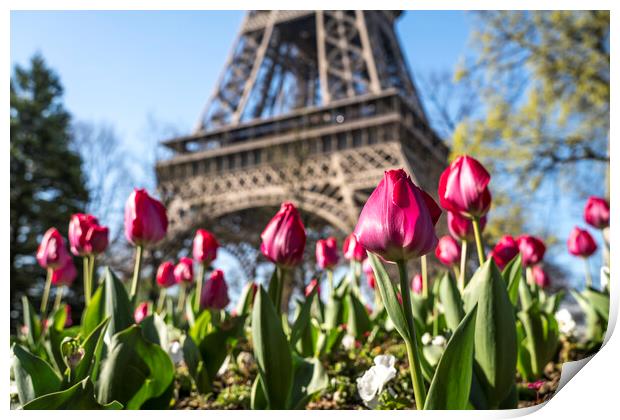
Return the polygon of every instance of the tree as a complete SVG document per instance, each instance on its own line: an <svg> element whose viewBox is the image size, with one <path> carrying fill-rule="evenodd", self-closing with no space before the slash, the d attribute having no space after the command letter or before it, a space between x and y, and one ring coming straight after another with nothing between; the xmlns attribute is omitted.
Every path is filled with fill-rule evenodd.
<svg viewBox="0 0 620 420"><path fill-rule="evenodd" d="M70 129L71 117L62 104L63 89L58 77L46 64L41 55L35 55L31 60L29 69L16 65L10 85L10 225L11 302L15 304L17 295L24 292L35 293L42 288L45 275L44 270L38 267L35 257L37 247L43 233L50 227L55 226L66 237L70 214L84 210L89 198L82 169L82 159L75 149Z"/></svg>

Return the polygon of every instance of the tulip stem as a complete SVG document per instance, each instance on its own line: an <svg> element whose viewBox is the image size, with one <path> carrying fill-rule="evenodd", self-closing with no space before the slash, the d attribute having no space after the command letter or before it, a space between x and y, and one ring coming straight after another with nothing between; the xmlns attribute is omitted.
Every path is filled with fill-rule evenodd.
<svg viewBox="0 0 620 420"><path fill-rule="evenodd" d="M65 286L61 286L56 288L56 294L53 309L55 311L59 309L62 301L63 293L64 295Z"/></svg>
<svg viewBox="0 0 620 420"><path fill-rule="evenodd" d="M160 290L160 293L157 308L157 313L161 313L163 310L167 294L167 289L162 287Z"/></svg>
<svg viewBox="0 0 620 420"><path fill-rule="evenodd" d="M424 299L428 298L428 281L427 262L426 255L421 256L421 261L422 283L422 295Z"/></svg>
<svg viewBox="0 0 620 420"><path fill-rule="evenodd" d="M283 286L287 272L284 268L278 266L276 267L277 273L276 296L276 311L279 317L282 313L282 300Z"/></svg>
<svg viewBox="0 0 620 420"><path fill-rule="evenodd" d="M331 269L327 269L326 271L328 282L328 287L330 295L330 297L333 296L334 292L333 276L333 272Z"/></svg>
<svg viewBox="0 0 620 420"><path fill-rule="evenodd" d="M399 272L401 293L403 302L403 311L405 315L405 319L407 324L408 337L403 337L405 341L408 357L409 368L413 386L416 408L420 410L424 407L426 396L426 391L423 380L420 364L420 357L417 342L414 319L413 319L411 299L409 282L405 260L397 262Z"/></svg>
<svg viewBox="0 0 620 420"><path fill-rule="evenodd" d="M182 282L179 286L179 292L177 306L177 312L182 313L185 303L186 290L186 286L185 282Z"/></svg>
<svg viewBox="0 0 620 420"><path fill-rule="evenodd" d="M467 241L462 239L461 246L461 257L460 261L459 280L459 288L462 294L465 287L466 268L467 252Z"/></svg>
<svg viewBox="0 0 620 420"><path fill-rule="evenodd" d="M591 288L592 286L592 277L590 271L590 267L589 262L587 257L583 257L584 264L585 268L586 286L587 288Z"/></svg>
<svg viewBox="0 0 620 420"><path fill-rule="evenodd" d="M350 273L352 277L353 289L354 293L359 297L360 296L359 281L359 263L353 259L350 262Z"/></svg>
<svg viewBox="0 0 620 420"><path fill-rule="evenodd" d="M205 272L206 266L205 268L205 263L201 261L199 267L198 273L198 277L196 281L196 290L194 304L194 311L197 313L200 309L200 302L202 293L202 289L204 281Z"/></svg>
<svg viewBox="0 0 620 420"><path fill-rule="evenodd" d="M46 281L43 292L40 310L42 316L45 314L47 307L48 300L51 286L51 282L52 278L53 270L52 268L48 268L47 271L47 276Z"/></svg>
<svg viewBox="0 0 620 420"><path fill-rule="evenodd" d="M479 219L473 217L472 222L475 238L476 243L479 262L480 266L483 265L486 258L485 256L483 243L479 223Z"/></svg>
<svg viewBox="0 0 620 420"><path fill-rule="evenodd" d="M142 261L143 246L139 245L136 248L135 264L131 288L130 298L133 304L135 305L137 297L138 291L138 286Z"/></svg>
<svg viewBox="0 0 620 420"><path fill-rule="evenodd" d="M88 306L90 302L91 297L91 293L89 277L89 257L84 255L83 260L83 272L84 292L85 302L86 306Z"/></svg>
<svg viewBox="0 0 620 420"><path fill-rule="evenodd" d="M92 253L89 257L89 264L88 266L89 270L89 274L88 278L89 282L89 299L91 299L95 283L94 279L95 267L95 261L96 255Z"/></svg>

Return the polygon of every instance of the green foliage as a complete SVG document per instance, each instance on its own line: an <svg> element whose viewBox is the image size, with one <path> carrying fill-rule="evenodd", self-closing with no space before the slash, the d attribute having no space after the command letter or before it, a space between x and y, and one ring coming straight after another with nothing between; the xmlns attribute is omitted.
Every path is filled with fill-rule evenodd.
<svg viewBox="0 0 620 420"><path fill-rule="evenodd" d="M124 408L117 400L104 405L97 402L94 391L94 387L89 377L88 377L65 390L47 394L31 401L23 407L26 410L51 410L64 409L81 410L104 409L112 409L116 410Z"/></svg>
<svg viewBox="0 0 620 420"><path fill-rule="evenodd" d="M12 348L13 357L13 363L12 367L17 387L20 402L24 404L36 398L49 393L58 391L61 386L61 378L47 362L36 356L31 353L19 344L14 344Z"/></svg>
<svg viewBox="0 0 620 420"><path fill-rule="evenodd" d="M527 380L532 381L542 376L544 367L553 357L557 351L559 343L559 333L558 324L553 314L542 312L536 303L525 310L518 312L518 318L522 326L525 337L519 343L519 370L522 376Z"/></svg>
<svg viewBox="0 0 620 420"><path fill-rule="evenodd" d="M451 331L455 331L458 326L465 315L463 308L463 304L462 299L454 278L449 272L446 272L441 279L439 285L439 296L440 300L443 305L445 313L445 317L447 326Z"/></svg>

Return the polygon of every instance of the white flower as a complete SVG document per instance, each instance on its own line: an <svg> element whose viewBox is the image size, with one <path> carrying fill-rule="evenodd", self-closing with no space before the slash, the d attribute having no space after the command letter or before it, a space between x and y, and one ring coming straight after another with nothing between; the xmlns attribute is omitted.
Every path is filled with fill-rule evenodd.
<svg viewBox="0 0 620 420"><path fill-rule="evenodd" d="M445 346L447 342L445 337L441 335L438 335L433 338L431 344L432 342L432 345L441 347Z"/></svg>
<svg viewBox="0 0 620 420"><path fill-rule="evenodd" d="M343 337L342 342L343 347L347 350L351 350L355 348L355 337L349 334L348 334Z"/></svg>
<svg viewBox="0 0 620 420"><path fill-rule="evenodd" d="M176 365L180 364L183 360L184 359L183 354L183 350L181 345L179 341L172 341L169 346L168 352L174 364Z"/></svg>
<svg viewBox="0 0 620 420"><path fill-rule="evenodd" d="M576 327L576 324L570 312L566 308L558 310L555 315L556 320L557 320L560 332L565 335L572 335Z"/></svg>
<svg viewBox="0 0 620 420"><path fill-rule="evenodd" d="M433 339L431 335L432 334L426 333L422 335L421 340L422 344L426 346L427 345L431 344L431 343Z"/></svg>
<svg viewBox="0 0 620 420"><path fill-rule="evenodd" d="M357 384L358 392L367 407L374 408L378 403L379 397L386 383L396 376L396 370L394 367L395 361L395 357L390 355L381 355L374 358L375 365L365 372L362 377L357 378Z"/></svg>

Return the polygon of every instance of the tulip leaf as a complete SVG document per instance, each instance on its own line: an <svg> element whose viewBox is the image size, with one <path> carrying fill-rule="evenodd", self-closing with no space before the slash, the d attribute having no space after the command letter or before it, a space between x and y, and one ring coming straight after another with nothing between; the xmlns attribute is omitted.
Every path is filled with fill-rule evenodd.
<svg viewBox="0 0 620 420"><path fill-rule="evenodd" d="M110 323L106 333L109 338L119 332L124 330L134 323L133 312L129 297L123 284L116 276L109 267L106 267L104 273L105 299L105 316L110 318Z"/></svg>
<svg viewBox="0 0 620 420"><path fill-rule="evenodd" d="M208 374L202 357L198 348L190 335L184 337L183 346L183 356L189 372L200 394L207 394L211 389L211 380Z"/></svg>
<svg viewBox="0 0 620 420"><path fill-rule="evenodd" d="M448 343L439 362L432 380L424 407L425 410L449 409L460 410L467 408L472 380L474 344L477 306L474 306L458 325Z"/></svg>
<svg viewBox="0 0 620 420"><path fill-rule="evenodd" d="M23 347L17 343L12 346L12 352L14 356L12 366L20 402L24 404L36 398L49 393L58 391L61 386L61 378L47 362L31 353Z"/></svg>
<svg viewBox="0 0 620 420"><path fill-rule="evenodd" d="M158 345L164 349L168 349L168 328L164 320L159 314L155 313L144 318L140 324L145 338L153 343Z"/></svg>
<svg viewBox="0 0 620 420"><path fill-rule="evenodd" d="M238 305L236 309L238 315L240 316L249 315L251 308L253 300L254 295L253 290L254 283L250 282L244 286L240 297Z"/></svg>
<svg viewBox="0 0 620 420"><path fill-rule="evenodd" d="M103 340L104 334L109 322L107 318L99 324L84 341L81 346L84 352L83 357L77 365L74 370L72 379L72 383L76 383L81 381L87 377L91 377L93 381L96 381L100 365L101 355L103 348Z"/></svg>
<svg viewBox="0 0 620 420"><path fill-rule="evenodd" d="M28 344L31 349L35 347L39 341L41 334L41 324L40 320L31 304L26 296L22 296L22 304L24 319L24 325L27 330L27 338Z"/></svg>
<svg viewBox="0 0 620 420"><path fill-rule="evenodd" d="M591 306L599 315L607 324L609 318L609 314L610 298L608 294L600 292L591 288L587 288L582 291L582 296L589 302Z"/></svg>
<svg viewBox="0 0 620 420"><path fill-rule="evenodd" d="M524 330L526 347L529 354L532 375L536 378L542 376L544 367L555 355L559 342L559 330L557 321L553 315L544 312L539 309L538 305L534 305L529 308L518 313L518 317L522 324Z"/></svg>
<svg viewBox="0 0 620 420"><path fill-rule="evenodd" d="M293 365L290 347L281 325L280 319L272 302L263 288L259 285L252 313L252 337L254 345L254 353L258 368L261 384L270 409L286 409L293 379Z"/></svg>
<svg viewBox="0 0 620 420"><path fill-rule="evenodd" d="M357 296L353 292L349 292L347 296L347 304L349 308L347 327L349 334L350 334L358 339L362 339L365 333L370 331L371 327L368 312Z"/></svg>
<svg viewBox="0 0 620 420"><path fill-rule="evenodd" d="M301 338L305 331L309 330L310 317L310 313L312 305L314 298L317 294L317 288L315 287L312 291L306 298L304 302L300 307L299 312L291 328L290 341L291 346L295 347L298 340Z"/></svg>
<svg viewBox="0 0 620 420"><path fill-rule="evenodd" d="M510 301L505 283L493 260L489 258L476 272L464 292L465 311L469 312L476 304L478 305L476 321L475 344L475 368L479 382L486 396L489 408L496 408L507 396L515 380L515 376L517 360L517 342L514 309Z"/></svg>
<svg viewBox="0 0 620 420"><path fill-rule="evenodd" d="M458 326L465 315L463 308L463 304L460 293L457 286L456 281L452 275L448 272L446 272L440 281L438 294L444 309L445 318L447 326L451 331L455 331Z"/></svg>
<svg viewBox="0 0 620 420"><path fill-rule="evenodd" d="M254 381L251 391L251 399L250 406L252 410L260 410L267 409L268 405L264 391L261 384L260 378L257 376Z"/></svg>
<svg viewBox="0 0 620 420"><path fill-rule="evenodd" d="M295 356L294 359L294 377L290 402L288 409L304 409L311 397L328 386L328 378L324 368L318 359L305 359Z"/></svg>
<svg viewBox="0 0 620 420"><path fill-rule="evenodd" d="M99 409L121 409L124 407L117 400L105 405L99 404L95 397L94 387L91 380L87 377L66 390L55 392L39 397L24 405L23 409L28 410L45 410L68 409L86 410Z"/></svg>
<svg viewBox="0 0 620 420"><path fill-rule="evenodd" d="M502 276L507 286L508 294L512 305L516 307L519 294L519 285L521 284L523 275L521 254L520 253L507 264L502 272Z"/></svg>
<svg viewBox="0 0 620 420"><path fill-rule="evenodd" d="M571 290L570 292L577 302L585 314L586 321L587 337L588 341L599 342L603 339L604 333L606 326L605 322L589 301L585 298L583 294L575 290Z"/></svg>
<svg viewBox="0 0 620 420"><path fill-rule="evenodd" d="M367 253L372 267L383 304L394 326L402 337L407 341L409 340L409 336L404 312L402 306L399 302L395 289L383 265L377 256L370 252Z"/></svg>
<svg viewBox="0 0 620 420"><path fill-rule="evenodd" d="M99 401L105 405L115 400L120 402L128 409L138 409L168 392L170 385L174 379L174 367L171 360L166 351L145 339L139 326L134 325L112 336L107 357L102 367L98 384ZM167 408L169 400L160 400L160 408ZM149 408L157 408L150 405Z"/></svg>
<svg viewBox="0 0 620 420"><path fill-rule="evenodd" d="M105 286L101 284L92 296L90 302L83 313L81 325L81 335L85 337L89 335L106 317L105 300Z"/></svg>

